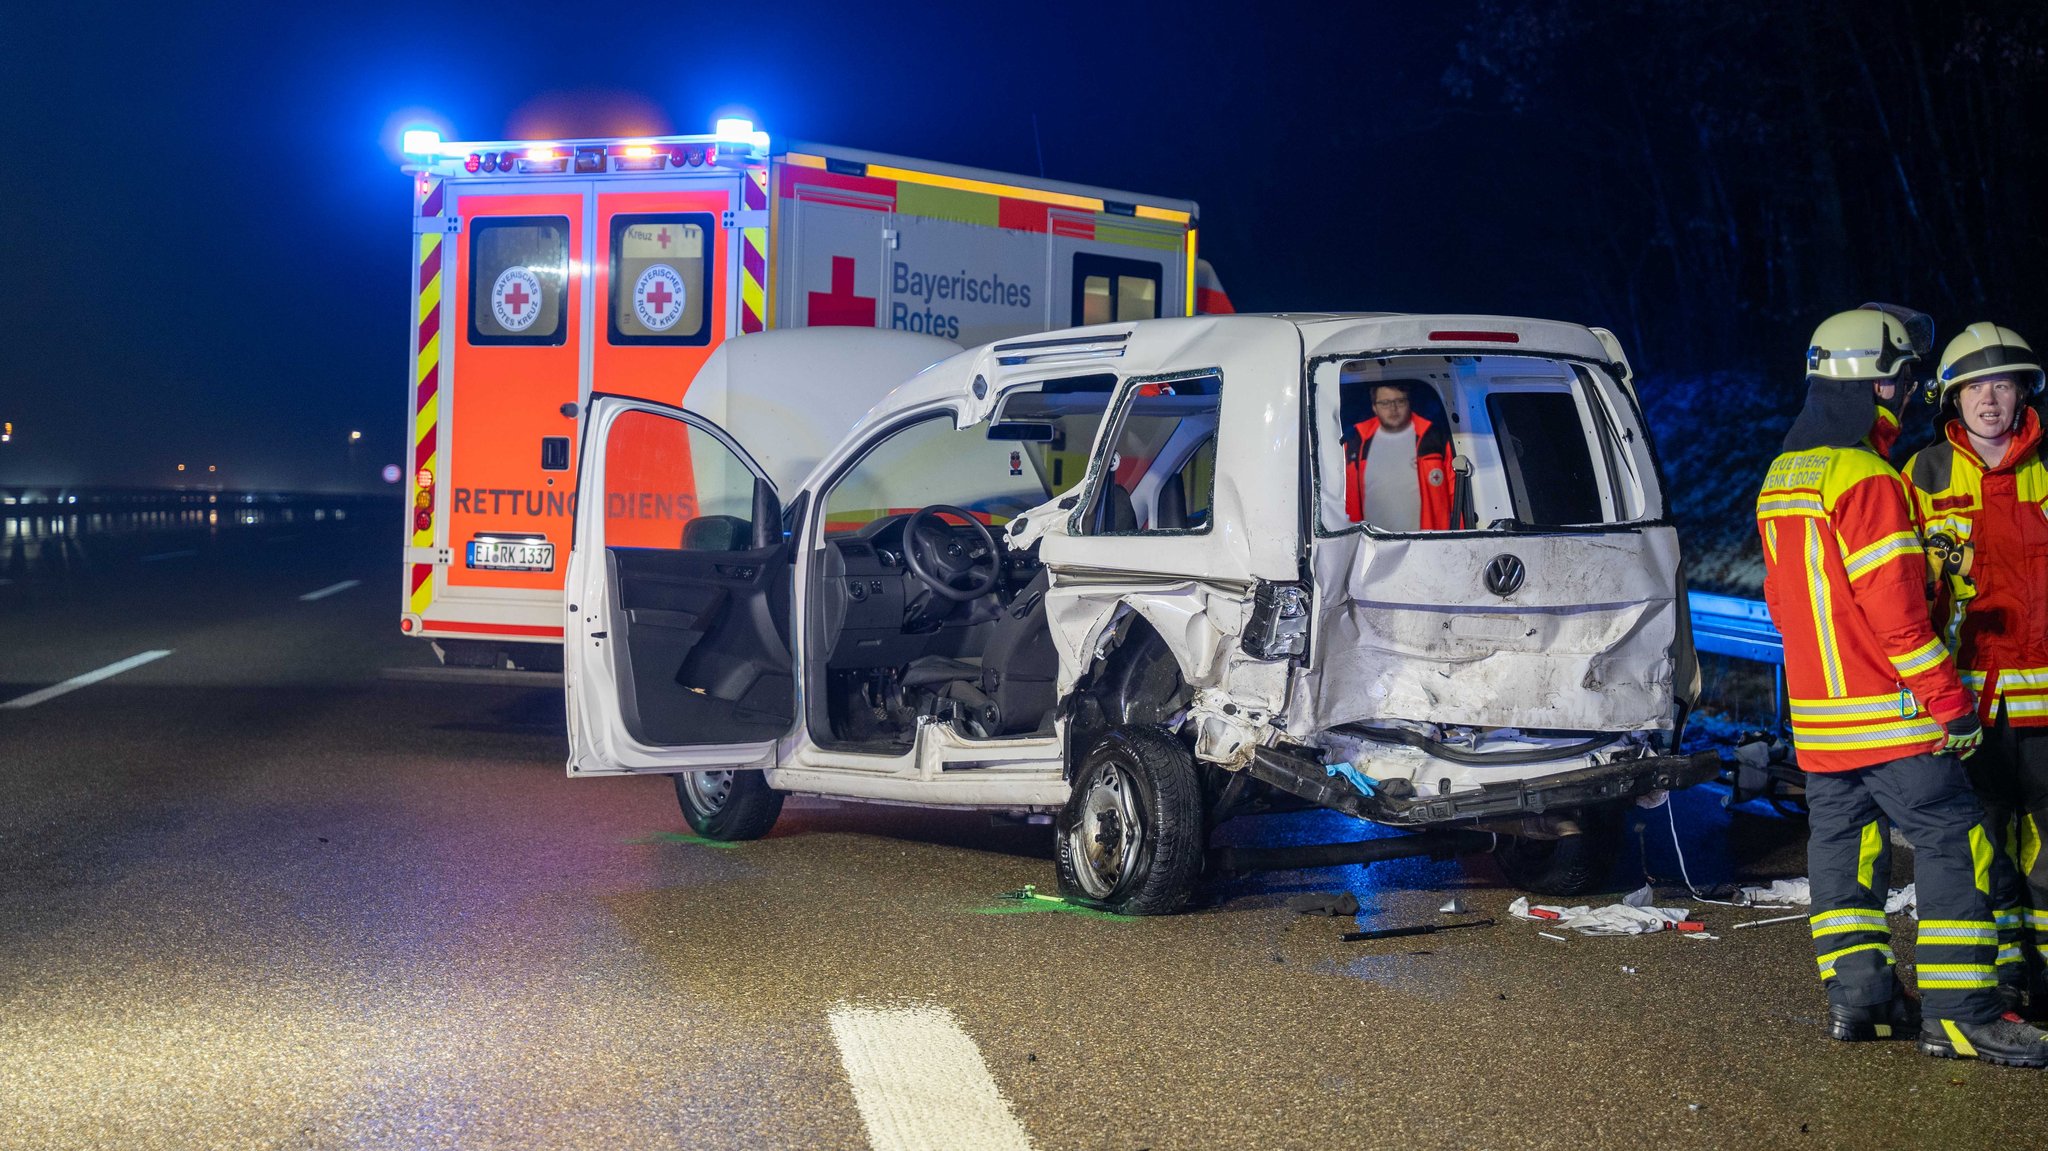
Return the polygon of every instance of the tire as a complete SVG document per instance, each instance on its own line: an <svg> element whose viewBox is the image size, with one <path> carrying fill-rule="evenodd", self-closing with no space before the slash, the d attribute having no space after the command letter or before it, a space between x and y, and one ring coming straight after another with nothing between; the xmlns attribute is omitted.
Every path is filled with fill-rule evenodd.
<svg viewBox="0 0 2048 1151"><path fill-rule="evenodd" d="M1547 840L1522 837L1502 837L1493 849L1493 859L1510 885L1533 894L1555 896L1574 896L1606 888L1618 867L1624 844L1624 807L1605 806L1578 811L1576 818L1583 830L1580 834Z"/></svg>
<svg viewBox="0 0 2048 1151"><path fill-rule="evenodd" d="M742 841L760 838L772 828L782 808L784 794L769 787L759 770L680 772L674 778L679 805L690 827L704 838L725 841Z"/></svg>
<svg viewBox="0 0 2048 1151"><path fill-rule="evenodd" d="M1113 729L1091 750L1075 773L1073 788L1056 824L1056 865L1061 894L1120 914L1159 915L1175 913L1186 904L1201 873L1206 842L1200 785L1190 750L1161 728L1132 726Z"/></svg>

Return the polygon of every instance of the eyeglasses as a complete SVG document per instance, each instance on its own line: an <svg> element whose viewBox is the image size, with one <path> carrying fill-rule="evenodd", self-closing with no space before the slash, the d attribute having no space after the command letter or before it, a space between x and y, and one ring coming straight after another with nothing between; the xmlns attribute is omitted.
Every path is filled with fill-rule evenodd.
<svg viewBox="0 0 2048 1151"><path fill-rule="evenodd" d="M1374 401L1372 405L1375 409L1397 408L1409 406L1409 401L1405 398Z"/></svg>

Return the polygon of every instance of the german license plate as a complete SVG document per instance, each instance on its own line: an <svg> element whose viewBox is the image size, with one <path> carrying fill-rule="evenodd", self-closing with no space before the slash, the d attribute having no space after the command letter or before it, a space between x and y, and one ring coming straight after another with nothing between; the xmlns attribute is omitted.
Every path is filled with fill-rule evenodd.
<svg viewBox="0 0 2048 1151"><path fill-rule="evenodd" d="M474 540L467 544L467 567L472 569L530 571L552 571L554 564L554 548L551 542L518 540Z"/></svg>

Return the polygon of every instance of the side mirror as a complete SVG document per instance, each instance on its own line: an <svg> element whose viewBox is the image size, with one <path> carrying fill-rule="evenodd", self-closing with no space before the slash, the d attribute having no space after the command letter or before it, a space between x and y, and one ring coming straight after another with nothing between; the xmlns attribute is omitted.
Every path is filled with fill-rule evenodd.
<svg viewBox="0 0 2048 1151"><path fill-rule="evenodd" d="M752 505L752 529L751 548L757 550L772 547L782 543L781 505L772 485L765 479L757 478L754 483Z"/></svg>

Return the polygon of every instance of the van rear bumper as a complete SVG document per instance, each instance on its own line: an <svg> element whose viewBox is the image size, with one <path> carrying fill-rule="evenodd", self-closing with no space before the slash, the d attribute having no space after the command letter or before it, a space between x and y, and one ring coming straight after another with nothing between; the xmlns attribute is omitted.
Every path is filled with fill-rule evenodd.
<svg viewBox="0 0 2048 1151"><path fill-rule="evenodd" d="M1255 778L1318 805L1388 826L1415 827L1510 818L1636 798L1660 790L1677 790L1716 778L1724 768L1718 753L1710 750L1687 756L1644 756L1528 779L1488 784L1442 796L1393 795L1391 787L1366 796L1340 777L1329 776L1315 758L1276 748L1259 748L1247 772Z"/></svg>

